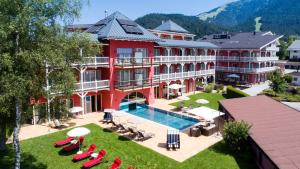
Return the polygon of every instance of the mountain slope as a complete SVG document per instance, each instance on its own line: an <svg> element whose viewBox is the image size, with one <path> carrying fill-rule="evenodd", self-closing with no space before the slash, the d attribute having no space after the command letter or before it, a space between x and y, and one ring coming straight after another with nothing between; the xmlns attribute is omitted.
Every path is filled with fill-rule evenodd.
<svg viewBox="0 0 300 169"><path fill-rule="evenodd" d="M212 10L208 12L200 14L197 16L200 20L205 21L228 28L232 28L237 31L254 31L256 23L255 20L260 22L256 24L261 24L261 30L270 30L276 33L285 34L289 35L292 34L300 34L300 0L240 0Z"/></svg>
<svg viewBox="0 0 300 169"><path fill-rule="evenodd" d="M219 33L228 30L212 24L199 20L197 17L193 16L187 16L180 14L149 14L144 16L137 19L136 22L142 26L148 29L153 29L160 25L162 22L170 19L187 30L191 33L195 34L199 37L201 37L204 35L215 33Z"/></svg>

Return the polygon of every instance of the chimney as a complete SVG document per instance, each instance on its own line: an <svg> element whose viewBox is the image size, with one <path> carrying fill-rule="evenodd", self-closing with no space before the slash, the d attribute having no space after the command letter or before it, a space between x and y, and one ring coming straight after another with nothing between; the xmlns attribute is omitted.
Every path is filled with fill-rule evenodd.
<svg viewBox="0 0 300 169"><path fill-rule="evenodd" d="M253 35L256 35L256 31L255 32L254 30Z"/></svg>
<svg viewBox="0 0 300 169"><path fill-rule="evenodd" d="M166 22L163 20L160 22L163 24Z"/></svg>

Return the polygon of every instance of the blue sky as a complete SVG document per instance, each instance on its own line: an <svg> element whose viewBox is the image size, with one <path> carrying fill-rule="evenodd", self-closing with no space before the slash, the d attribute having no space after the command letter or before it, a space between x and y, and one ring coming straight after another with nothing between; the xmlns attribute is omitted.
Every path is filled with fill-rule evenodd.
<svg viewBox="0 0 300 169"><path fill-rule="evenodd" d="M77 23L94 23L104 17L104 11L107 10L109 15L115 11L120 11L131 19L135 19L149 13L178 13L188 15L196 15L200 13L208 11L214 8L237 0L89 0L89 4L85 3L81 13L81 17L74 22ZM88 1L84 0L82 1Z"/></svg>

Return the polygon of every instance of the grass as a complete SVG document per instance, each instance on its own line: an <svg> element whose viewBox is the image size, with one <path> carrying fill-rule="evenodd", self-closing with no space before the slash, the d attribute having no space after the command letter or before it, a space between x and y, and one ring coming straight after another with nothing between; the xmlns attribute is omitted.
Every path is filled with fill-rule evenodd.
<svg viewBox="0 0 300 169"><path fill-rule="evenodd" d="M97 151L102 148L108 152L103 163L94 168L109 168L115 157L119 157L123 160L122 169L128 168L128 166L133 166L138 169L199 169L230 169L247 168L251 169L255 168L254 163L251 158L251 153L244 153L240 156L233 153L228 149L224 142L220 142L213 146L203 151L182 163L177 162L169 158L159 154L151 150L117 135L116 133L113 133L94 124L90 124L85 126L91 130L91 133L86 138L84 145L88 145L92 143L95 143L97 147ZM53 142L54 142L65 137L67 131L61 131L59 132L27 140L21 142L22 156L21 169L69 169L80 168L83 161L75 163L71 161L72 154L64 154L60 152L60 148L53 147ZM6 169L13 168L13 152L10 144L8 150L6 153L0 153L0 166Z"/></svg>
<svg viewBox="0 0 300 169"><path fill-rule="evenodd" d="M196 107L204 106L217 110L219 105L218 102L220 100L226 99L225 98L222 94L216 93L199 93L197 94L196 94L189 96L190 100L184 101L184 106L189 107L190 105L195 108ZM207 104L200 104L195 102L199 99L204 99L209 101L209 103ZM180 102L171 103L170 105L175 106L175 107L179 106L182 101L178 101Z"/></svg>

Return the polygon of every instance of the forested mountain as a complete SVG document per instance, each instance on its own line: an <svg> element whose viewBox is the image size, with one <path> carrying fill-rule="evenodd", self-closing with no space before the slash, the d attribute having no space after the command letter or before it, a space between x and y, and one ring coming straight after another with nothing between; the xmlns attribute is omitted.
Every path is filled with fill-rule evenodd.
<svg viewBox="0 0 300 169"><path fill-rule="evenodd" d="M170 19L187 30L191 33L195 34L199 37L201 37L204 35L215 33L220 33L228 30L212 24L208 23L204 21L201 21L198 17L194 16L187 16L180 14L149 14L144 16L137 19L136 22L142 26L149 29L153 29L160 25L162 22Z"/></svg>
<svg viewBox="0 0 300 169"><path fill-rule="evenodd" d="M300 35L300 0L240 0L212 10L208 12L200 14L197 16L200 20L204 21L224 27L228 29L232 29L236 31L253 31L260 28L260 30L266 31L270 30L278 34L291 35Z"/></svg>

